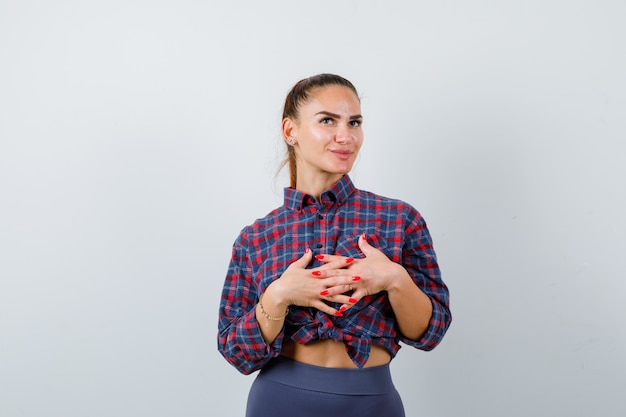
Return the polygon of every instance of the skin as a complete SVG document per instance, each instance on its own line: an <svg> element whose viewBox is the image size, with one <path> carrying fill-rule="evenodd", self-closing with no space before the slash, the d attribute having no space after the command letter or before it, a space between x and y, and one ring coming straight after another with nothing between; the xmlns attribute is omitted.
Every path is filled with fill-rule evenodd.
<svg viewBox="0 0 626 417"><path fill-rule="evenodd" d="M268 287L263 297L263 308L270 316L278 318L292 305L312 307L331 315L339 315L356 304L363 297L386 291L397 321L400 332L406 337L417 340L425 333L432 314L431 300L416 286L403 266L392 261L383 253L369 244L363 234L358 241L359 247L365 256L359 260L331 254L319 254L315 257L324 264L316 269L306 269L313 259L313 253L309 249L285 270L283 274ZM297 164L297 189L317 197L351 170L363 142L362 119L359 98L349 89L342 86L328 86L315 90L310 101L301 105L297 121L286 117L282 124L284 139L293 138ZM300 345L287 340L284 344L282 354L300 361L320 366L337 367L356 367L346 353L343 343L327 340L307 345ZM256 315L264 338L270 344L282 330L284 319L270 320L265 318L257 305ZM388 352L380 346L373 345L371 355L365 367L379 365L389 362L391 358ZM330 307L325 301L343 303L339 310ZM354 293L347 294L351 284Z"/></svg>
<svg viewBox="0 0 626 417"><path fill-rule="evenodd" d="M298 120L287 118L282 123L283 134L285 138L291 138L295 141L294 148L296 156L297 176L297 189L317 197L351 170L363 142L362 120L360 102L351 90L342 86L330 86L320 89L314 90L313 99L300 107Z"/></svg>

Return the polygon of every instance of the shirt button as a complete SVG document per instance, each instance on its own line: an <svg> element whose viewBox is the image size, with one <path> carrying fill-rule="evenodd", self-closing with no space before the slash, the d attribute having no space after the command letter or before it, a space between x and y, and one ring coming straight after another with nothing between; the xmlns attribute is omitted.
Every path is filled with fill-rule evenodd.
<svg viewBox="0 0 626 417"><path fill-rule="evenodd" d="M320 243L317 243L316 246L316 248L320 249L321 248L324 246Z"/></svg>
<svg viewBox="0 0 626 417"><path fill-rule="evenodd" d="M317 217L317 218L321 220L325 217L321 214L318 214Z"/></svg>

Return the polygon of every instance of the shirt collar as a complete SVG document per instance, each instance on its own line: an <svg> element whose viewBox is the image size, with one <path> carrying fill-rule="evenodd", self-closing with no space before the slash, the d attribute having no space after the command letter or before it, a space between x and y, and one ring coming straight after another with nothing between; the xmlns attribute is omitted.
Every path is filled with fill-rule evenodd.
<svg viewBox="0 0 626 417"><path fill-rule="evenodd" d="M344 175L342 178L321 194L320 201L322 203L328 203L326 202L336 203L340 205L344 203L347 199L356 189L348 175ZM296 210L300 210L308 205L314 204L315 198L308 194L297 190L291 187L286 187L284 190L284 203L285 207Z"/></svg>

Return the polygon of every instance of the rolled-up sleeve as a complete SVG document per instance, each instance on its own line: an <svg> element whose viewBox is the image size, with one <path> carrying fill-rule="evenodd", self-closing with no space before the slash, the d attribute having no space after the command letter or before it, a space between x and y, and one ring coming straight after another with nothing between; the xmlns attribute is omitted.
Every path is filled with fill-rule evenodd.
<svg viewBox="0 0 626 417"><path fill-rule="evenodd" d="M409 222L405 233L405 245L403 249L403 265L416 284L430 299L433 307L432 314L429 324L423 336L418 340L413 340L402 336L400 340L410 346L427 351L434 349L442 340L450 325L452 320L449 303L449 291L442 279L440 270L430 234L425 221L421 215L415 211L409 215Z"/></svg>
<svg viewBox="0 0 626 417"><path fill-rule="evenodd" d="M246 235L245 231L240 234L233 246L232 255L220 300L218 330L218 349L227 361L244 374L249 374L261 368L272 358L279 355L283 337L282 331L272 343L268 344L263 337L255 313L256 305L260 296L260 292L252 276L253 272L248 260L248 256L245 243Z"/></svg>

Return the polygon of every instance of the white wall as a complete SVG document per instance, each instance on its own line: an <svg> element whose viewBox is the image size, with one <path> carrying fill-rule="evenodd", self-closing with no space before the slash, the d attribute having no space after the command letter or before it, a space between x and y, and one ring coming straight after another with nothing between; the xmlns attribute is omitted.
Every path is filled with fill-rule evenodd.
<svg viewBox="0 0 626 417"><path fill-rule="evenodd" d="M242 415L251 377L240 376L216 351L217 305L231 244L242 227L281 203L285 175L273 178L280 159L279 123L282 100L294 81L327 70L352 79L362 93L366 140L353 180L362 188L411 202L427 218L451 293L454 322L443 344L430 354L404 347L391 366L409 416L625 416L622 396L626 382L623 254L626 248L624 142L626 134L626 7L624 1L384 1L232 1L0 1L0 416L193 416Z"/></svg>

